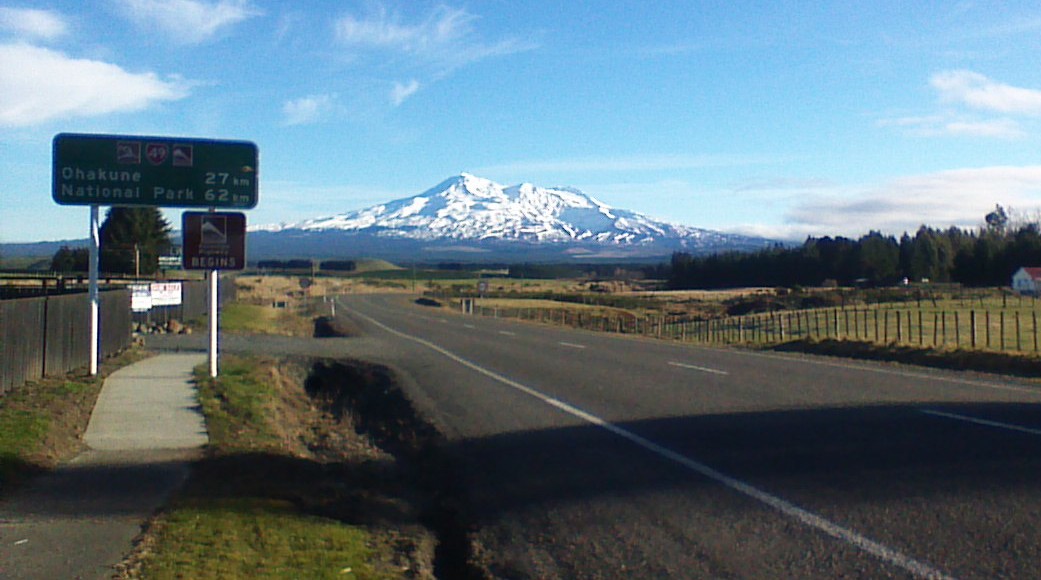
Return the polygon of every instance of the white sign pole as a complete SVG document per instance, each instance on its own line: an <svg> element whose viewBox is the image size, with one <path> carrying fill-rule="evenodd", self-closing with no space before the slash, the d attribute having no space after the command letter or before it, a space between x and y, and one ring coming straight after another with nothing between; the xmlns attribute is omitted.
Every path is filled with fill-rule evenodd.
<svg viewBox="0 0 1041 580"><path fill-rule="evenodd" d="M98 373L99 345L99 295L98 291L99 253L99 205L90 205L90 221L89 270L90 331L90 375L95 377Z"/></svg>
<svg viewBox="0 0 1041 580"><path fill-rule="evenodd" d="M218 375L218 278L218 270L211 270L209 273L209 335L209 360L210 376L215 379Z"/></svg>

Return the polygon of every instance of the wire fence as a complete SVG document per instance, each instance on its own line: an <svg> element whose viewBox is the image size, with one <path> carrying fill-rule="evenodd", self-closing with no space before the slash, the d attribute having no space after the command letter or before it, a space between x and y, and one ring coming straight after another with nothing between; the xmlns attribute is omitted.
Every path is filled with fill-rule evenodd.
<svg viewBox="0 0 1041 580"><path fill-rule="evenodd" d="M708 344L770 345L799 340L845 340L927 348L1033 352L1040 352L1041 331L1036 310L1019 308L947 309L909 307L835 308L772 312L701 320L692 320L674 316L638 316L621 313L586 313L564 308L492 308L474 305L467 308L464 303L464 311L483 316L519 319L596 331L635 335Z"/></svg>

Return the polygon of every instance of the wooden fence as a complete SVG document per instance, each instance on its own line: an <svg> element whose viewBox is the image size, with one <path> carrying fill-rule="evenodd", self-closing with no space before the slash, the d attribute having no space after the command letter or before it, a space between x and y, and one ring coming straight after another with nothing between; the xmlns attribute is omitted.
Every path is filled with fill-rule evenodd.
<svg viewBox="0 0 1041 580"><path fill-rule="evenodd" d="M82 293L0 301L0 395L31 380L50 375L64 373L89 364L90 307L88 295ZM126 290L113 290L100 293L99 316L99 329L101 352L106 355L118 352L130 345L131 336L130 292Z"/></svg>

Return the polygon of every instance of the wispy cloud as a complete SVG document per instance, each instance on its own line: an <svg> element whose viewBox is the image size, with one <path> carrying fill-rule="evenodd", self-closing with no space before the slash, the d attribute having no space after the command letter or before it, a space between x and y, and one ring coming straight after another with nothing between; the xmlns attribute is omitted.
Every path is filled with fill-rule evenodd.
<svg viewBox="0 0 1041 580"><path fill-rule="evenodd" d="M5 7L0 7L0 30L4 30L14 34L21 38L36 40L54 40L68 34L68 24L60 14L52 11L35 9L25 9Z"/></svg>
<svg viewBox="0 0 1041 580"><path fill-rule="evenodd" d="M162 79L153 73L130 73L116 65L94 60L72 58L58 51L22 44L0 45L0 126L19 127L35 125L58 119L94 116L143 110L159 102L182 99L189 94L189 83L179 78Z"/></svg>
<svg viewBox="0 0 1041 580"><path fill-rule="evenodd" d="M934 114L881 119L877 126L896 128L910 135L929 137L949 136L1006 139L1017 139L1026 137L1028 133L1023 124L1029 120L1041 116L1041 90L1028 89L997 82L979 73L966 70L936 72L930 79L929 83L946 109ZM986 118L995 113L1003 116Z"/></svg>
<svg viewBox="0 0 1041 580"><path fill-rule="evenodd" d="M937 90L942 100L967 106L974 109L1007 114L1041 115L1041 90L1027 89L998 82L976 72L965 70L954 70L935 74L930 80L930 85Z"/></svg>
<svg viewBox="0 0 1041 580"><path fill-rule="evenodd" d="M1023 209L1041 207L1041 166L1002 166L961 169L904 177L874 187L841 189L806 197L786 213L784 225L775 227L775 231L787 231L789 239L809 235L862 235L870 229L897 235L905 231L913 231L923 224L936 227L957 226L971 228L980 224L984 215L998 203Z"/></svg>
<svg viewBox="0 0 1041 580"><path fill-rule="evenodd" d="M559 173L578 172L593 172L658 171L723 167L776 163L780 160L774 157L730 155L693 155L666 154L660 155L606 156L551 160L516 161L472 169L479 174L494 173L518 173L525 174L555 172Z"/></svg>
<svg viewBox="0 0 1041 580"><path fill-rule="evenodd" d="M407 22L397 13L389 11L385 6L380 5L364 17L348 13L335 22L335 31L338 42L349 50L384 52L411 57L413 64L436 67L438 73L445 74L464 66L487 58L531 50L538 45L515 38L485 40L476 28L478 17L462 9L439 6L419 21Z"/></svg>
<svg viewBox="0 0 1041 580"><path fill-rule="evenodd" d="M335 110L336 95L330 94L312 95L288 101L283 104L284 124L292 126L310 124L317 122L325 118Z"/></svg>
<svg viewBox="0 0 1041 580"><path fill-rule="evenodd" d="M963 118L948 112L948 114L918 117L906 117L880 120L878 125L882 127L895 127L909 134L925 137L960 136L1007 139L1018 139L1028 136L1022 125L1018 120L1007 118L1002 118L987 120L978 120Z"/></svg>
<svg viewBox="0 0 1041 580"><path fill-rule="evenodd" d="M404 101L417 92L420 88L420 83L414 79L407 83L395 82L390 94L391 102L396 106L401 105Z"/></svg>
<svg viewBox="0 0 1041 580"><path fill-rule="evenodd" d="M123 0L119 5L119 9L142 27L161 30L172 40L180 44L198 44L211 39L227 28L252 17L259 16L262 12L247 0L219 0L215 2L207 2L200 0Z"/></svg>

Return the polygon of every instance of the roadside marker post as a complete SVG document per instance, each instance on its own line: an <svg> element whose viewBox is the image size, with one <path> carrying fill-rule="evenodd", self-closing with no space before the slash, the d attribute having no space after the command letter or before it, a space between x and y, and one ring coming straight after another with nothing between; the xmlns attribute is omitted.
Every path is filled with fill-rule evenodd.
<svg viewBox="0 0 1041 580"><path fill-rule="evenodd" d="M96 377L100 358L99 247L99 206L134 206L208 208L213 216L238 216L215 219L211 226L221 219L231 219L234 226L241 223L241 247L224 245L220 233L210 228L200 238L202 257L197 255L194 268L185 260L184 269L203 269L208 272L210 287L211 377L217 377L217 282L219 269L244 269L245 218L243 214L216 214L215 209L252 209L257 205L259 192L258 149L253 142L206 139L62 133L55 136L52 145L52 199L59 205L86 205L90 207L89 277L90 315L90 374ZM228 254L231 247L238 253Z"/></svg>

